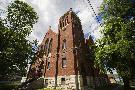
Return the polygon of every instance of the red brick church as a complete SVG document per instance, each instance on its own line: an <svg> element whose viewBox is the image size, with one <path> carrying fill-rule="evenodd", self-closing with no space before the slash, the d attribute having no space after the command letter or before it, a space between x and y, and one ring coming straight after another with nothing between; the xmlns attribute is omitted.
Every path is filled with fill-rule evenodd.
<svg viewBox="0 0 135 90"><path fill-rule="evenodd" d="M91 50L88 45L89 42L91 45L94 44L92 39L86 40L85 40L82 28L81 22L78 16L70 9L70 10L66 12L63 16L60 17L59 22L58 29L58 33L53 32L50 27L43 40L41 44L40 45L38 54L37 52L38 59L31 65L28 75L28 78L41 77L45 78L44 79L44 84L43 82L44 87L50 88L54 88L56 86L65 90L69 89L70 90L81 90L93 88L96 86L102 85L107 82L107 80L106 75L103 75L99 74L99 70L94 68L93 62L94 64L94 62L91 57ZM42 53L41 57L39 54L41 54L39 52L42 52ZM101 82L102 80L102 84Z"/></svg>

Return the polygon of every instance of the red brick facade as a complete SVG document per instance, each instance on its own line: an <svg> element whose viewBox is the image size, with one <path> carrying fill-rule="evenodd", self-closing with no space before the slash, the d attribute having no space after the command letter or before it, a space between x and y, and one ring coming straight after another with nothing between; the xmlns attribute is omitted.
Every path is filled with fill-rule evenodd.
<svg viewBox="0 0 135 90"><path fill-rule="evenodd" d="M43 55L42 57L37 59L35 63L31 65L30 70L31 73L32 68L37 68L34 70L39 70L40 74L38 74L39 76L50 77L62 76L77 75L82 75L84 86L86 82L87 84L86 76L92 76L93 78L95 70L93 65L93 61L90 56L90 52L91 52L88 46L88 41L85 41L83 32L80 19L77 16L72 10L70 10L66 13L59 19L58 32L57 34L51 30L51 28L50 27L44 38L40 46L40 51L43 51Z"/></svg>

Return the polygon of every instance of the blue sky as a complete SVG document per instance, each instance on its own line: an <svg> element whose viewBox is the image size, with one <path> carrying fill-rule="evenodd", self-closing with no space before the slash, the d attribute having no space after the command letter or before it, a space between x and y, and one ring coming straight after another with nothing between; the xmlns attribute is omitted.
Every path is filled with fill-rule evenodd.
<svg viewBox="0 0 135 90"><path fill-rule="evenodd" d="M77 14L81 20L83 31L85 34L90 32L95 38L99 38L100 37L99 28L99 24L98 24L94 14L89 5L87 1L88 0L21 0L25 2L26 2L32 6L38 14L39 18L38 23L34 25L34 29L30 36L29 37L30 40L37 39L39 42L39 44L42 40L44 36L47 31L49 26L51 26L53 31L57 32L58 28L58 23L59 17L63 15L63 14L69 10L69 8L73 8L74 13L75 12L78 12L78 14ZM103 0L90 0L93 7L96 13L97 15L99 11L99 8ZM12 0L0 0L0 9L5 9L7 4ZM101 19L99 15L98 17Z"/></svg>

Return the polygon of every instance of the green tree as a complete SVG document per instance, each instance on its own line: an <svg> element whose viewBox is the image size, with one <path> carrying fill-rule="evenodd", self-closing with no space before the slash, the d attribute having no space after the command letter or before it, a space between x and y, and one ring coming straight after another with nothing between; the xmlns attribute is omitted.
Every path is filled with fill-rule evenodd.
<svg viewBox="0 0 135 90"><path fill-rule="evenodd" d="M134 67L135 61L135 5L134 0L104 0L102 5L101 6L101 12L103 15L103 20L104 24L102 29L101 30L102 36L97 42L96 46L97 46L95 55L96 57L95 63L103 69L107 68L106 69L111 72L114 69L116 69L119 75L123 78L124 84L125 89L128 90L127 88L129 88L129 81L135 74L135 65Z"/></svg>
<svg viewBox="0 0 135 90"><path fill-rule="evenodd" d="M5 77L16 74L23 75L25 75L26 71L26 69L28 62L31 62L34 57L34 53L36 52L36 47L37 43L36 39L34 42L30 42L27 38L31 32L34 24L37 22L38 18L37 14L31 6L24 2L17 0L15 0L15 1L9 4L6 13L7 11L7 15L5 19L4 20L0 19L0 67L1 65L0 72L0 76L7 76Z"/></svg>

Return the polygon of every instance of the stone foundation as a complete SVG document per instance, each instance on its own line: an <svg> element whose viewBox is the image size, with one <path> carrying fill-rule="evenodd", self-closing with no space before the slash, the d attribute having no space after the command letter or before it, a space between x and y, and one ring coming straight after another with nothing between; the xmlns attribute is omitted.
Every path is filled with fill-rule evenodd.
<svg viewBox="0 0 135 90"><path fill-rule="evenodd" d="M76 75L71 75L69 76L58 76L57 79L57 87L62 89L67 90L69 89L70 90L76 89L77 83ZM45 87L50 88L54 88L55 82L55 77L45 77L44 83ZM79 88L79 83L78 86ZM79 80L78 79L78 81L79 81ZM46 82L47 81L49 82Z"/></svg>
<svg viewBox="0 0 135 90"><path fill-rule="evenodd" d="M60 88L64 90L90 90L88 89L94 90L91 88L95 87L93 85L93 77L87 76L87 86L84 86L83 84L83 80L81 75L71 75L69 76L58 76L57 79L57 88ZM55 77L45 77L44 82L44 86L47 88L54 88L55 82Z"/></svg>

